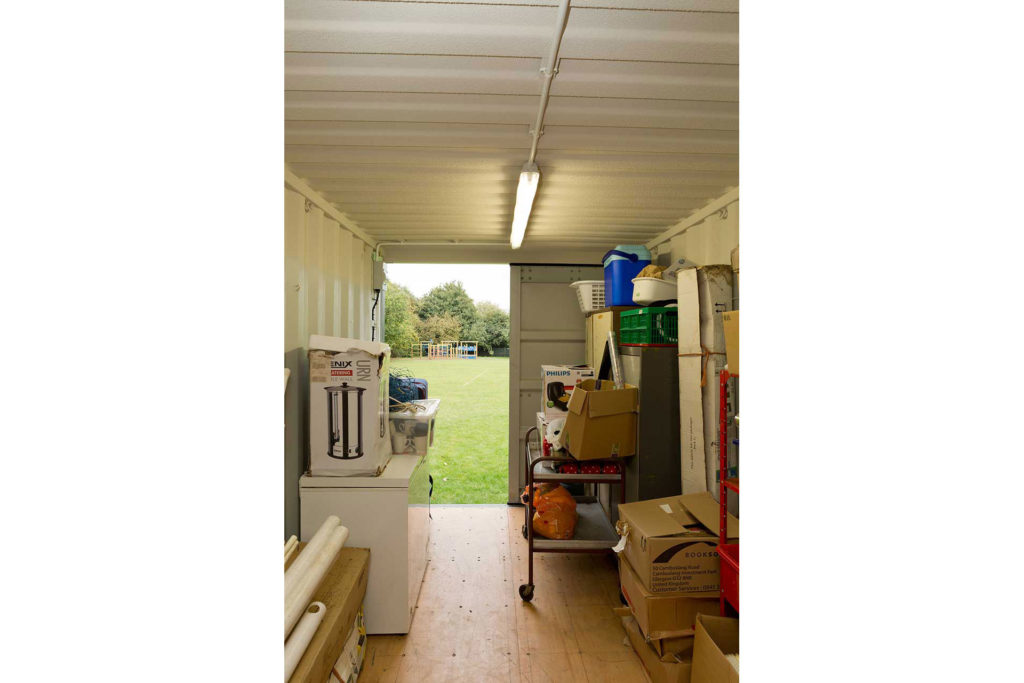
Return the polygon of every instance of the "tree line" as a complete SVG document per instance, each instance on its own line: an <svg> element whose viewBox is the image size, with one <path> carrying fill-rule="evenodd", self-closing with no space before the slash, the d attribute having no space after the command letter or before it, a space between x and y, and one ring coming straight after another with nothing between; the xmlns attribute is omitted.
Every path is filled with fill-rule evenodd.
<svg viewBox="0 0 1024 683"><path fill-rule="evenodd" d="M495 349L509 347L509 315L491 302L475 303L459 281L451 281L435 287L419 300L407 287L388 279L385 292L385 342L391 346L393 357L409 356L412 345L420 341L477 341L480 355L491 355Z"/></svg>

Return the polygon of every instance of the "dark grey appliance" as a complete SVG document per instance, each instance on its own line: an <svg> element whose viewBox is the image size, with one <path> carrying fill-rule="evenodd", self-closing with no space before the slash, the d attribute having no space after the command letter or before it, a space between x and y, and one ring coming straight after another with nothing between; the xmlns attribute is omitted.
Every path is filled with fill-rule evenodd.
<svg viewBox="0 0 1024 683"><path fill-rule="evenodd" d="M637 456L626 459L626 501L631 502L681 494L681 462L677 347L645 347L620 345L619 350L626 382L639 388L638 442ZM612 521L617 520L617 501L611 501Z"/></svg>

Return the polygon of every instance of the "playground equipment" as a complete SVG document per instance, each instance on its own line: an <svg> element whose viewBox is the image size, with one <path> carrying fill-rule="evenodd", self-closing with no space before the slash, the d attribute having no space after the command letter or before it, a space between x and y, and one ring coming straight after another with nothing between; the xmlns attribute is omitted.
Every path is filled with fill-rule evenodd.
<svg viewBox="0 0 1024 683"><path fill-rule="evenodd" d="M432 360L437 359L476 359L478 355L478 341L455 341L455 340L435 342L428 340L421 340L410 345L410 357L425 357Z"/></svg>
<svg viewBox="0 0 1024 683"><path fill-rule="evenodd" d="M431 360L440 359L448 359L453 358L453 351L455 342L449 341L436 342L429 345L429 351L428 356Z"/></svg>
<svg viewBox="0 0 1024 683"><path fill-rule="evenodd" d="M410 357L423 357L428 355L429 351L430 341L419 341L415 342L412 342L410 346Z"/></svg>
<svg viewBox="0 0 1024 683"><path fill-rule="evenodd" d="M457 343L456 350L456 357L460 359L476 359L478 356L478 341L461 341Z"/></svg>

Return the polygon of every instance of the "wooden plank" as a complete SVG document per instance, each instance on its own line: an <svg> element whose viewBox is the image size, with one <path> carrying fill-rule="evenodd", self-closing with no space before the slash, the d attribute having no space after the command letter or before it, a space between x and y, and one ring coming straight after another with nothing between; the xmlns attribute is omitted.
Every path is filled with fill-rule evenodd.
<svg viewBox="0 0 1024 683"><path fill-rule="evenodd" d="M368 578L369 549L344 547L340 550L334 562L314 594L313 600L324 603L326 610L323 620L288 683L327 683L332 668L342 651L357 613L363 602Z"/></svg>

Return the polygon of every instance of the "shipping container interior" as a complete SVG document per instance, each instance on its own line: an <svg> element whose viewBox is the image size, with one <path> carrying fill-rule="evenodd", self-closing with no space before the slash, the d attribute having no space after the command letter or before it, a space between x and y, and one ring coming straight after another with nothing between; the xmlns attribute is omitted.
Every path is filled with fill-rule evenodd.
<svg viewBox="0 0 1024 683"><path fill-rule="evenodd" d="M291 372L285 390L284 533L310 543L323 519L303 519L302 479L309 466L310 335L380 342L384 336L383 275L386 263L495 263L511 265L508 509L465 506L433 509L424 580L412 590L411 626L397 633L376 633L365 602L369 638L353 675L360 680L543 680L571 674L574 680L690 680L690 664L644 653L625 642L618 566L611 555L538 554L534 568L521 506L527 434L540 404L540 364L584 362L587 323L570 282L603 277L602 257L618 245L645 245L655 264L729 265L737 280L726 310L738 310L739 182L738 2L731 0L424 0L412 1L287 0L285 4L285 367ZM510 244L520 174L534 163L541 175L520 248ZM525 600L517 587L535 584L537 598ZM373 591L375 554L371 547L368 595ZM704 679L693 656L694 683ZM718 389L717 376L701 382Z"/></svg>

